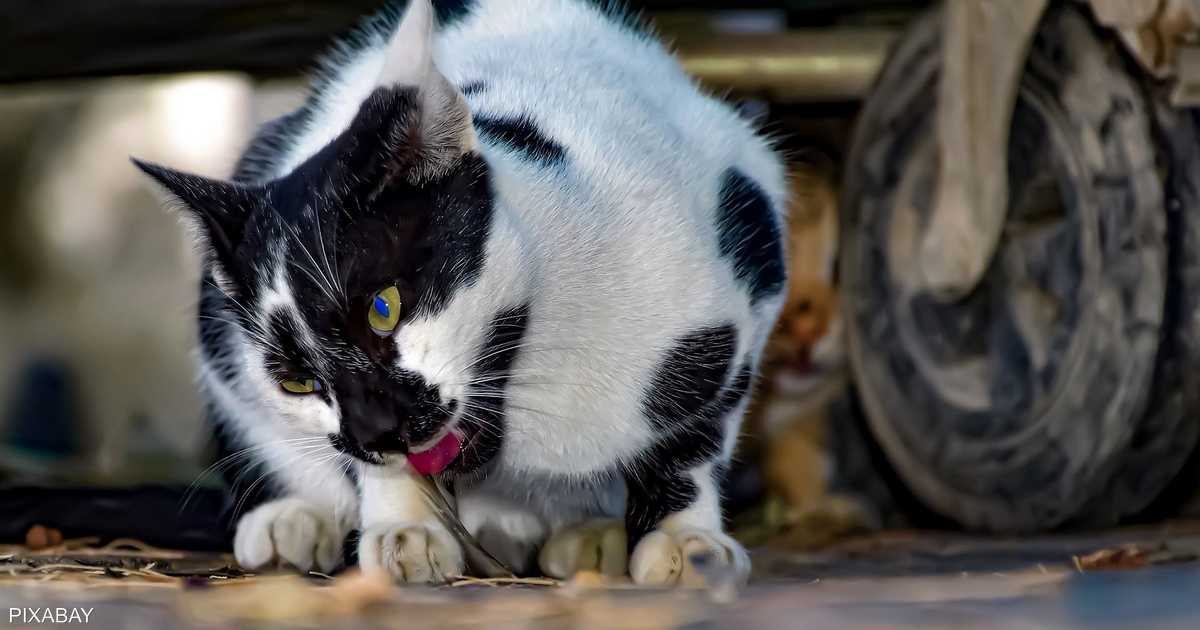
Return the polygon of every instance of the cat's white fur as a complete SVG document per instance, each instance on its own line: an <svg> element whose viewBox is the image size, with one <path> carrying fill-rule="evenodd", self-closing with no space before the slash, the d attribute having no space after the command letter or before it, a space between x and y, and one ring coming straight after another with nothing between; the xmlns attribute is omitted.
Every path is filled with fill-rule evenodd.
<svg viewBox="0 0 1200 630"><path fill-rule="evenodd" d="M782 293L752 305L727 260L720 258L714 228L721 174L732 167L752 176L777 210L785 207L785 175L769 144L730 108L701 94L675 61L652 38L616 24L586 3L571 0L480 0L466 17L441 30L435 28L428 0L414 0L392 40L336 68L307 128L274 175L283 176L342 132L377 84L417 82L424 89L443 75L453 86L484 80L488 88L466 98L473 114L532 115L543 134L567 148L571 168L553 169L529 162L499 146L479 145L491 169L498 201L481 278L456 293L439 316L407 323L395 334L402 366L441 386L443 396L453 396L470 367L470 354L446 352L481 340L492 313L528 300L533 314L508 394L507 430L496 477L459 488L459 510L472 530L492 525L534 545L554 530L570 537L584 519L618 516L624 491L617 470L655 438L641 408L644 390L676 335L720 321L733 322L738 332L735 364L755 363L781 304ZM329 569L327 547L355 525L364 529L359 558L366 568L386 570L401 580L425 581L462 571L462 554L428 508L403 461L361 468L362 501L341 471L331 448L303 440L337 430L337 412L314 397L285 396L249 352L244 371L252 381L233 386L208 373L204 384L248 443L266 445L263 453L289 497L263 505L241 519L235 544L239 562L254 566L277 560ZM669 583L686 578L678 567L681 553L711 549L743 575L749 567L743 550L721 531L719 494L708 462L691 471L699 492L693 506L670 516L634 550L631 569L638 582ZM286 286L272 286L270 309L295 310ZM744 404L727 417L726 459L733 447ZM584 492L553 492L572 483ZM543 557L543 568L564 562Z"/></svg>

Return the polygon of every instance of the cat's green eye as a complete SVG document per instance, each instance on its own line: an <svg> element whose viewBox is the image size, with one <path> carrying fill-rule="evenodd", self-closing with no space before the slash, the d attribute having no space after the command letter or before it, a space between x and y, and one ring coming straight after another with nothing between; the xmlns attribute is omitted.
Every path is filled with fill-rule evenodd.
<svg viewBox="0 0 1200 630"><path fill-rule="evenodd" d="M283 390L292 394L310 394L318 392L322 390L322 385L319 380L312 378L306 378L302 379L288 380L281 381L280 385Z"/></svg>
<svg viewBox="0 0 1200 630"><path fill-rule="evenodd" d="M399 291L396 286L391 286L380 291L373 296L368 311L368 322L373 332L382 336L390 335L396 328L399 322L401 314L401 300Z"/></svg>

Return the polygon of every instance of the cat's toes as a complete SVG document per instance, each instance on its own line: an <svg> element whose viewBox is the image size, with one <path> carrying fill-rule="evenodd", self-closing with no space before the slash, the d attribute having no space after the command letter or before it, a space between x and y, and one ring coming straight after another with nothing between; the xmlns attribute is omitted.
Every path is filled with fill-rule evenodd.
<svg viewBox="0 0 1200 630"><path fill-rule="evenodd" d="M368 527L362 534L359 544L359 562L364 571L386 572L396 581L410 583L442 583L464 574L465 564L463 553L457 542L446 528L438 522L425 523L396 523Z"/></svg>
<svg viewBox="0 0 1200 630"><path fill-rule="evenodd" d="M234 541L235 558L242 567L253 570L271 566L287 565L301 571L319 570L332 573L341 563L343 536L333 520L317 508L299 499L286 498L266 503L247 513L239 520Z"/></svg>
<svg viewBox="0 0 1200 630"><path fill-rule="evenodd" d="M701 586L710 585L714 579L729 578L737 582L743 582L749 577L750 565L749 556L740 544L722 532L693 528L686 528L672 531L656 530L646 535L636 546L630 558L630 575L636 584L651 586Z"/></svg>
<svg viewBox="0 0 1200 630"><path fill-rule="evenodd" d="M567 527L553 534L539 552L539 565L545 575L566 580L581 571L592 571L611 576L620 576L626 573L628 558L626 530L622 522L615 520L595 520Z"/></svg>

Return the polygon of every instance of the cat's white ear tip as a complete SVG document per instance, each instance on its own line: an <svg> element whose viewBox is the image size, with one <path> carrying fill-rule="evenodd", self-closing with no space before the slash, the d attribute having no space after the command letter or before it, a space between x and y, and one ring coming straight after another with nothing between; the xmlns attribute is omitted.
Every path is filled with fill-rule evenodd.
<svg viewBox="0 0 1200 630"><path fill-rule="evenodd" d="M383 68L377 83L381 86L400 85L419 85L425 80L431 63L434 26L434 11L430 0L411 0L388 44Z"/></svg>
<svg viewBox="0 0 1200 630"><path fill-rule="evenodd" d="M434 25L434 11L430 0L411 0L406 9L397 34L402 33L409 37L421 37L428 38L432 36Z"/></svg>

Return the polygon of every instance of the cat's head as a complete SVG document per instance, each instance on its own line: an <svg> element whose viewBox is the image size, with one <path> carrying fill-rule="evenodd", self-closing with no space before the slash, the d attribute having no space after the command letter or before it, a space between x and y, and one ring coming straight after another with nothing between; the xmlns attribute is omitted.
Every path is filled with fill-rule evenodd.
<svg viewBox="0 0 1200 630"><path fill-rule="evenodd" d="M206 256L208 274L229 299L231 317L250 343L244 374L274 413L302 433L327 435L336 448L374 464L406 455L420 472L438 472L452 462L455 470L473 469L492 457L500 446L486 396L472 399L468 393L501 384L525 320L514 286L479 287L496 229L490 171L478 151L469 112L460 93L437 70L431 59L433 19L428 1L413 2L389 42L376 85L343 132L288 174L260 186L212 180L141 162L137 165L178 198Z"/></svg>
<svg viewBox="0 0 1200 630"><path fill-rule="evenodd" d="M837 195L833 183L832 166L818 156L812 156L810 161L797 164L791 172L792 194L788 227L790 247L788 295L767 349L766 364L772 378L784 393L802 396L832 376L838 376L846 366L834 267L838 241Z"/></svg>

